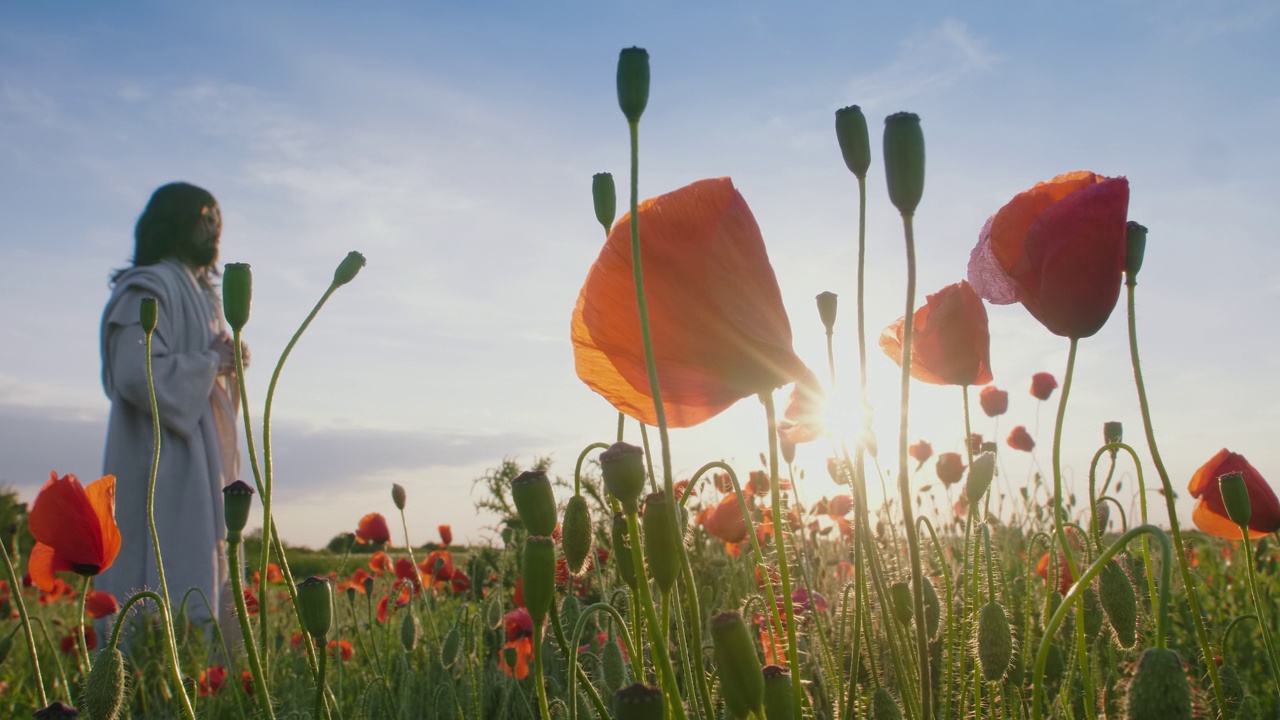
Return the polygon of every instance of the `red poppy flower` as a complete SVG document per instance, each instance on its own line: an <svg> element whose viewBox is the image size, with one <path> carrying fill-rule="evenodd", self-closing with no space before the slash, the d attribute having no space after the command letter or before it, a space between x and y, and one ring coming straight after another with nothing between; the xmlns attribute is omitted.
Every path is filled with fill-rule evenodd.
<svg viewBox="0 0 1280 720"><path fill-rule="evenodd" d="M300 651L303 647L305 638L302 632L293 632L290 641L292 646L295 651Z"/></svg>
<svg viewBox="0 0 1280 720"><path fill-rule="evenodd" d="M797 379L805 367L793 351L791 329L760 231L746 203L729 178L706 179L642 203L638 209L646 295L654 351L668 426L690 427L710 419L744 397L770 391ZM652 426L657 423L642 343L633 276L629 213L617 222L586 279L571 318L576 370L580 378L619 410Z"/></svg>
<svg viewBox="0 0 1280 720"><path fill-rule="evenodd" d="M996 417L1005 413L1008 408L1008 402L1009 396L1007 391L997 389L995 386L988 386L983 388L979 395L979 402L985 414L989 417Z"/></svg>
<svg viewBox="0 0 1280 720"><path fill-rule="evenodd" d="M1011 448L1025 452L1030 452L1035 448L1035 443L1033 439L1026 430L1025 426L1020 425L1013 428L1007 439L1007 443Z"/></svg>
<svg viewBox="0 0 1280 720"><path fill-rule="evenodd" d="M1251 513L1248 525L1250 538L1258 538L1280 529L1280 501L1265 479L1243 456L1229 451L1224 448L1195 472L1188 486L1191 496L1198 499L1192 518L1197 527L1204 532L1224 539L1235 540L1241 538L1240 527L1229 518L1222 500L1218 478L1226 473L1239 472L1243 476L1250 500Z"/></svg>
<svg viewBox="0 0 1280 720"><path fill-rule="evenodd" d="M60 648L63 653L68 654L75 654L78 644L79 628L72 628L60 641ZM97 646L97 636L93 627L85 626L85 639L87 650L92 652Z"/></svg>
<svg viewBox="0 0 1280 720"><path fill-rule="evenodd" d="M1040 372L1033 375L1030 389L1030 393L1039 400L1046 401L1050 398L1053 392L1058 386L1056 379L1051 373L1045 372Z"/></svg>
<svg viewBox="0 0 1280 720"><path fill-rule="evenodd" d="M399 558L395 563L395 572L397 579L411 585L416 595L421 589L421 581L418 569L408 558Z"/></svg>
<svg viewBox="0 0 1280 720"><path fill-rule="evenodd" d="M764 659L766 664L774 665L787 662L787 647L784 639L780 638L775 642L773 638L767 622L763 621L759 625L759 637L764 653Z"/></svg>
<svg viewBox="0 0 1280 720"><path fill-rule="evenodd" d="M388 619L390 610L390 596L384 596L380 601L377 608L377 618L380 623L386 623ZM411 598L410 588L406 585L401 587L397 594L395 605L397 608L407 606Z"/></svg>
<svg viewBox="0 0 1280 720"><path fill-rule="evenodd" d="M848 495L840 494L833 497L829 503L828 508L828 514L834 518L843 518L852 510L852 498Z"/></svg>
<svg viewBox="0 0 1280 720"><path fill-rule="evenodd" d="M384 551L379 550L372 555L368 563L371 570L373 570L375 575L380 576L392 570L392 565L388 556Z"/></svg>
<svg viewBox="0 0 1280 720"><path fill-rule="evenodd" d="M533 632L533 622L528 609L521 607L504 614L504 625L507 641L510 642L523 637L531 637Z"/></svg>
<svg viewBox="0 0 1280 720"><path fill-rule="evenodd" d="M993 380L990 365L990 339L987 314L981 299L968 282L962 280L927 297L926 303L915 312L913 326L911 376L923 382L942 385L985 385ZM900 318L881 332L880 347L896 363L901 365L905 318Z"/></svg>
<svg viewBox="0 0 1280 720"><path fill-rule="evenodd" d="M35 585L45 591L53 590L56 572L69 571L86 576L96 575L111 566L119 551L121 543L120 533L115 521L115 476L107 475L83 487L74 474L59 478L55 472L39 492L29 513L29 529L36 541L29 556L28 571Z"/></svg>
<svg viewBox="0 0 1280 720"><path fill-rule="evenodd" d="M921 440L909 447L909 455L918 462L921 467L933 454L933 448L929 442Z"/></svg>
<svg viewBox="0 0 1280 720"><path fill-rule="evenodd" d="M225 682L227 675L227 671L225 667L220 665L214 665L209 667L204 671L199 674L197 683L199 696L204 697L208 697L218 693Z"/></svg>
<svg viewBox="0 0 1280 720"><path fill-rule="evenodd" d="M247 670L243 670L241 676L241 684L246 695L253 695L253 681L252 674Z"/></svg>
<svg viewBox="0 0 1280 720"><path fill-rule="evenodd" d="M472 588L472 582L469 576L460 569L455 569L449 581L451 591L455 594L463 593Z"/></svg>
<svg viewBox="0 0 1280 720"><path fill-rule="evenodd" d="M85 613L89 618L97 619L117 614L119 607L116 597L107 591L89 591L85 599Z"/></svg>
<svg viewBox="0 0 1280 720"><path fill-rule="evenodd" d="M285 580L282 572L276 563L268 562L267 579L268 583L281 583ZM260 572L256 570L253 574L253 583L255 586L259 583L260 577Z"/></svg>
<svg viewBox="0 0 1280 720"><path fill-rule="evenodd" d="M984 439L983 434L971 433L968 438L969 448L970 453L974 456L978 455L983 451Z"/></svg>
<svg viewBox="0 0 1280 720"><path fill-rule="evenodd" d="M681 500L688 489L689 481L688 479L684 479L675 483L673 487L674 494L677 500Z"/></svg>
<svg viewBox="0 0 1280 720"><path fill-rule="evenodd" d="M1052 333L1069 338L1091 337L1105 324L1118 300L1125 265L1129 188L1126 178L1107 178L1085 170L1061 175L1017 195L988 220L971 255L968 270L969 280L982 297L995 304L1019 302Z"/></svg>
<svg viewBox="0 0 1280 720"><path fill-rule="evenodd" d="M338 584L336 587L337 592L344 592L348 589L352 589L362 595L367 594L364 585L364 581L372 576L362 568L357 568L353 573L349 580Z"/></svg>
<svg viewBox="0 0 1280 720"><path fill-rule="evenodd" d="M446 550L435 550L430 552L427 557L417 566L424 576L431 578L432 582L449 581L452 577L455 571L451 553ZM399 572L399 563L397 563L397 572Z"/></svg>
<svg viewBox="0 0 1280 720"><path fill-rule="evenodd" d="M451 527L449 524L442 524L438 526L438 532L443 545L447 546L451 544L453 539Z"/></svg>
<svg viewBox="0 0 1280 720"><path fill-rule="evenodd" d="M243 590L243 594L246 606L246 610L249 615L258 615L260 608L260 604L256 595L250 590L247 588Z"/></svg>
<svg viewBox="0 0 1280 720"><path fill-rule="evenodd" d="M749 473L747 486L744 490L744 494L753 495L762 495L770 491L770 482L768 474L761 470L754 470Z"/></svg>
<svg viewBox="0 0 1280 720"><path fill-rule="evenodd" d="M826 612L829 606L825 597L820 593L802 587L792 592L792 600L794 605L799 606L802 610L807 611L816 608L818 612Z"/></svg>
<svg viewBox="0 0 1280 720"><path fill-rule="evenodd" d="M959 453L947 452L939 455L935 464L936 473L940 481L947 487L960 481L966 468Z"/></svg>
<svg viewBox="0 0 1280 720"><path fill-rule="evenodd" d="M379 544L384 544L390 541L390 531L385 517L379 513L374 512L366 515L361 518L357 526L356 535L357 542L364 544L370 543Z"/></svg>
<svg viewBox="0 0 1280 720"><path fill-rule="evenodd" d="M331 655L335 657L340 656L343 662L351 660L353 653L353 647L351 643L347 641L334 639L328 643L328 649Z"/></svg>
<svg viewBox="0 0 1280 720"><path fill-rule="evenodd" d="M728 543L739 543L747 536L747 524L740 507L737 494L726 496L716 505L705 508L698 514L696 521L704 527L710 535Z"/></svg>
<svg viewBox="0 0 1280 720"><path fill-rule="evenodd" d="M1067 593L1074 581L1069 564L1065 555L1058 553L1054 553L1057 559L1058 569L1058 592L1063 595ZM1037 575L1047 583L1049 579L1049 554L1046 552L1040 559L1037 564Z"/></svg>
<svg viewBox="0 0 1280 720"><path fill-rule="evenodd" d="M519 681L528 677L530 661L533 655L533 642L531 637L524 637L506 644L504 651L499 653L500 666L508 676L515 676ZM510 655L511 662L507 661Z"/></svg>

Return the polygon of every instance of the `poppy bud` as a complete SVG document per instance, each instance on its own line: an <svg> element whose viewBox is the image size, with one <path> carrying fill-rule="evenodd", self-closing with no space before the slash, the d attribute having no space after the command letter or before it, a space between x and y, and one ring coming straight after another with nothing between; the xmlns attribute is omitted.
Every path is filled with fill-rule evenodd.
<svg viewBox="0 0 1280 720"><path fill-rule="evenodd" d="M983 452L974 458L971 466L968 471L968 477L966 483L966 495L971 505L976 506L988 489L992 481L995 468L995 454L991 452Z"/></svg>
<svg viewBox="0 0 1280 720"><path fill-rule="evenodd" d="M242 536L242 532L247 523L252 503L253 488L240 479L223 488L224 500L224 519L227 531L227 542L239 542Z"/></svg>
<svg viewBox="0 0 1280 720"><path fill-rule="evenodd" d="M894 616L904 626L910 624L914 615L913 606L913 596L910 586L905 582L897 582L890 586L890 595L892 602L891 608Z"/></svg>
<svg viewBox="0 0 1280 720"><path fill-rule="evenodd" d="M1084 612L1084 627L1086 638L1093 641L1101 630L1103 622L1103 611L1096 592L1091 585L1083 589L1082 600Z"/></svg>
<svg viewBox="0 0 1280 720"><path fill-rule="evenodd" d="M122 654L116 647L110 645L98 651L91 670L86 680L82 697L82 707L86 710L87 716L94 719L113 720L121 716L124 705L126 681L124 661Z"/></svg>
<svg viewBox="0 0 1280 720"><path fill-rule="evenodd" d="M616 639L610 639L604 645L601 651L601 661L605 687L611 691L615 691L623 686L629 678L629 669L624 659L620 645Z"/></svg>
<svg viewBox="0 0 1280 720"><path fill-rule="evenodd" d="M865 179L870 163L869 133L865 116L859 106L853 105L835 111L835 129L841 152L848 169L859 179Z"/></svg>
<svg viewBox="0 0 1280 720"><path fill-rule="evenodd" d="M141 302L140 309L140 322L144 331L148 334L152 333L156 328L158 321L158 301L152 297L144 297Z"/></svg>
<svg viewBox="0 0 1280 720"><path fill-rule="evenodd" d="M446 635L441 644L441 663L446 667L452 667L459 657L459 652L461 648L461 639L459 630L457 625L454 625ZM405 635L402 631L402 640ZM411 614L405 617L413 617Z"/></svg>
<svg viewBox="0 0 1280 720"><path fill-rule="evenodd" d="M352 250L341 262L336 269L332 283L332 287L339 287L348 283L353 280L360 271L366 265L366 258L360 253Z"/></svg>
<svg viewBox="0 0 1280 720"><path fill-rule="evenodd" d="M1104 423L1104 441L1108 444L1123 442L1123 427L1121 422L1117 421L1109 421Z"/></svg>
<svg viewBox="0 0 1280 720"><path fill-rule="evenodd" d="M633 590L637 588L632 554L628 541L628 523L623 513L614 513L611 531L612 553L618 572L619 578L629 587Z"/></svg>
<svg viewBox="0 0 1280 720"><path fill-rule="evenodd" d="M935 589L930 580L926 577L923 581L925 613L926 631L928 638L932 639L937 636L940 625L940 602Z"/></svg>
<svg viewBox="0 0 1280 720"><path fill-rule="evenodd" d="M877 686L872 696L871 720L901 720L902 716L900 707L890 692L882 686Z"/></svg>
<svg viewBox="0 0 1280 720"><path fill-rule="evenodd" d="M223 270L222 296L225 322L232 330L240 331L249 320L252 292L252 278L249 263L227 263Z"/></svg>
<svg viewBox="0 0 1280 720"><path fill-rule="evenodd" d="M638 511L637 502L644 488L646 474L643 459L643 449L623 442L616 442L598 456L604 483L609 493L619 500L624 511L629 514Z"/></svg>
<svg viewBox="0 0 1280 720"><path fill-rule="evenodd" d="M330 585L327 579L316 576L311 576L296 585L298 620L303 629L315 638L322 639L326 637L330 629L332 615Z"/></svg>
<svg viewBox="0 0 1280 720"><path fill-rule="evenodd" d="M777 665L768 665L763 668L762 673L764 680L764 692L765 720L794 720L794 709L791 678L790 671Z"/></svg>
<svg viewBox="0 0 1280 720"><path fill-rule="evenodd" d="M913 215L922 197L925 173L925 146L919 118L915 113L901 112L889 116L885 121L884 144L885 178L891 201L904 217Z"/></svg>
<svg viewBox="0 0 1280 720"><path fill-rule="evenodd" d="M51 720L67 718L77 718L80 712L74 707L66 704L60 701L56 701L45 707L35 711L33 717L39 720Z"/></svg>
<svg viewBox="0 0 1280 720"><path fill-rule="evenodd" d="M562 523L562 550L569 570L575 575L580 575L587 569L586 560L591 553L594 534L589 510L585 498L580 495L575 495L567 502Z"/></svg>
<svg viewBox="0 0 1280 720"><path fill-rule="evenodd" d="M1167 649L1149 648L1142 654L1131 682L1127 698L1126 720L1190 720L1192 716L1191 694L1181 659L1175 651Z"/></svg>
<svg viewBox="0 0 1280 720"><path fill-rule="evenodd" d="M1251 518L1251 503L1248 489L1243 476L1241 472L1236 471L1222 475L1218 479L1223 504L1229 518L1247 532L1248 525Z"/></svg>
<svg viewBox="0 0 1280 720"><path fill-rule="evenodd" d="M1148 230L1145 226L1133 221L1127 221L1125 271L1129 282L1133 283L1136 276L1140 270L1144 259L1146 241Z"/></svg>
<svg viewBox="0 0 1280 720"><path fill-rule="evenodd" d="M1137 603L1133 584L1117 560L1113 558L1103 567L1099 576L1099 600L1108 620L1114 631L1117 642L1122 649L1132 649L1136 642Z"/></svg>
<svg viewBox="0 0 1280 720"><path fill-rule="evenodd" d="M571 630L576 627L578 621L581 615L582 608L576 597L570 594L565 596L560 603L560 620L563 627Z"/></svg>
<svg viewBox="0 0 1280 720"><path fill-rule="evenodd" d="M391 494L392 496L393 502L398 509L404 511L406 500L406 492L403 486L393 483Z"/></svg>
<svg viewBox="0 0 1280 720"><path fill-rule="evenodd" d="M372 576L368 577L365 577L362 582L363 587L367 596L371 596L374 584L374 580Z"/></svg>
<svg viewBox="0 0 1280 720"><path fill-rule="evenodd" d="M764 679L761 666L756 654L751 634L740 613L736 611L727 611L716 615L711 620L711 632L716 663L720 676L723 697L728 716L740 720L751 713L762 714L764 702Z"/></svg>
<svg viewBox="0 0 1280 720"><path fill-rule="evenodd" d="M1238 672L1235 667L1229 664L1224 664L1218 669L1219 681L1222 689L1223 697L1224 717L1231 718L1241 718L1240 710L1245 698L1245 691Z"/></svg>
<svg viewBox="0 0 1280 720"><path fill-rule="evenodd" d="M681 535L665 493L657 492L646 496L642 518L644 548L650 574L664 594L670 591L679 573L679 545L681 541Z"/></svg>
<svg viewBox="0 0 1280 720"><path fill-rule="evenodd" d="M619 105L629 123L638 123L647 105L650 81L649 56L646 50L636 47L632 47L621 50L617 68L617 90Z"/></svg>
<svg viewBox="0 0 1280 720"><path fill-rule="evenodd" d="M1045 682L1052 684L1057 684L1061 679L1065 670L1065 658L1063 652L1057 643L1051 643L1045 666Z"/></svg>
<svg viewBox="0 0 1280 720"><path fill-rule="evenodd" d="M604 172L593 175L592 182L592 192L594 208L597 220L603 226L606 233L610 231L616 217L616 191L613 177L610 173Z"/></svg>
<svg viewBox="0 0 1280 720"><path fill-rule="evenodd" d="M821 321L825 328L828 335L832 334L837 312L837 294L827 291L821 293L816 296L817 305Z"/></svg>
<svg viewBox="0 0 1280 720"><path fill-rule="evenodd" d="M1012 637L1007 617L1002 607L994 603L988 603L982 607L979 614L977 632L977 656L985 679L989 682L997 682L1004 678L1012 656Z"/></svg>
<svg viewBox="0 0 1280 720"><path fill-rule="evenodd" d="M534 623L540 625L544 622L554 598L555 584L555 547L551 537L535 536L527 539L524 548L522 567L523 593L525 604Z"/></svg>
<svg viewBox="0 0 1280 720"><path fill-rule="evenodd" d="M615 720L663 720L666 716L666 705L664 696L661 689L638 682L619 690L614 695L612 704Z"/></svg>
<svg viewBox="0 0 1280 720"><path fill-rule="evenodd" d="M545 472L537 470L523 472L512 482L511 493L519 516L530 535L550 537L554 532L557 522L556 505L550 482Z"/></svg>
<svg viewBox="0 0 1280 720"><path fill-rule="evenodd" d="M406 612L402 620L400 630L400 641L406 652L414 652L419 636L419 623L415 615L411 612ZM441 645L442 663L447 667L451 665L450 645L452 639L452 654L456 656L458 639L456 624L445 637Z"/></svg>

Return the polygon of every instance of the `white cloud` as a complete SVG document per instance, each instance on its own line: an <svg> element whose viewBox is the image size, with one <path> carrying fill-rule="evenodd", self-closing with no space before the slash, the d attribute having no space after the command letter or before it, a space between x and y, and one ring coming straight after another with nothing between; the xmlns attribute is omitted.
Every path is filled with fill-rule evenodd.
<svg viewBox="0 0 1280 720"><path fill-rule="evenodd" d="M848 96L858 98L865 109L884 109L921 94L937 92L975 74L989 72L999 61L999 56L988 50L984 40L974 37L964 23L950 18L939 26L905 40L898 56L886 66L857 78L849 85Z"/></svg>

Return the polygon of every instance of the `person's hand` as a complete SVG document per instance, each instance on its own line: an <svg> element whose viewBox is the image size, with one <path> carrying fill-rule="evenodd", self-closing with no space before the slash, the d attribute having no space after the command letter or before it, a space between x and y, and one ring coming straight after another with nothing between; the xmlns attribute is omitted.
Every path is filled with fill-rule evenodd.
<svg viewBox="0 0 1280 720"><path fill-rule="evenodd" d="M225 375L233 373L235 369L235 359L233 342L231 336L226 333L221 333L211 342L210 349L218 354L219 359L219 363L217 371L217 375Z"/></svg>

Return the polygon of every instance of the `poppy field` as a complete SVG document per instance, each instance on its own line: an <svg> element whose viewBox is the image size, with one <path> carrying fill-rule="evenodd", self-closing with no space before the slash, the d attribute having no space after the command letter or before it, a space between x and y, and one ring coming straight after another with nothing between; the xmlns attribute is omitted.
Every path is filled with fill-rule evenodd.
<svg viewBox="0 0 1280 720"><path fill-rule="evenodd" d="M231 608L209 608L201 593L165 584L122 598L93 590L93 577L113 564L122 543L111 475L89 482L54 473L32 502L5 522L0 583L0 713L6 717L375 718L630 720L816 720L1267 718L1280 714L1280 655L1275 644L1280 500L1249 460L1224 448L1188 478L1168 474L1146 396L1136 310L1148 229L1129 217L1129 180L1070 169L1016 193L989 217L959 281L941 288L917 287L914 219L925 190L925 139L921 118L905 112L886 117L880 144L858 105L835 111L835 139L857 191L858 296L815 295L827 342L826 366L810 367L793 351L791 326L757 220L730 178L707 178L647 200L638 198L639 130L651 85L647 51L628 47L618 58L616 97L632 139L629 183L603 172L592 179L592 202L606 238L572 309L569 336L578 377L619 413L577 457L570 476L542 458L526 466L504 459L476 481L476 511L500 529L500 544L463 547L429 513L429 501L389 487L398 516L367 513L326 553L287 548L273 523L270 413L275 381L295 343L278 360L258 430L240 387L251 475L224 488ZM1133 379L1141 421L1073 417L1070 402L1078 350L1108 322L1127 323L1130 355L1112 369ZM886 192L900 216L906 268L902 317L883 329L864 326L867 192ZM760 463L739 467L716 459L716 447L696 474L674 475L669 430L703 425L743 399L760 404ZM1061 366L1026 379L993 376L987 304L1018 303L1065 347ZM900 402L897 442L880 445L868 425L846 437L829 425L827 405L839 396L858 398L867 419L868 352L896 362ZM911 390L920 383L958 387L964 418L949 437L921 439L911 429ZM237 349L252 314L250 266L231 262L223 273L222 301ZM973 428L1010 413L1010 393L1027 392L1054 417L1047 428L1015 416L1008 434L986 439ZM795 458L799 444L819 445L837 494L811 498ZM1067 423L1098 424L1093 457L1063 457L1062 428ZM337 290L357 280L365 258L355 251L344 258L295 342ZM1016 452L1042 458L1044 472L1009 478L1001 459ZM837 357L834 333L857 333L858 358ZM1185 491L1198 501L1190 517L1179 517L1174 498ZM885 188L868 188L871 163L883 163ZM149 342L156 320L154 300L141 311ZM260 534L245 533L251 514L262 518ZM1074 467L1074 493L1063 487L1066 466ZM993 503L997 485L1014 491Z"/></svg>

